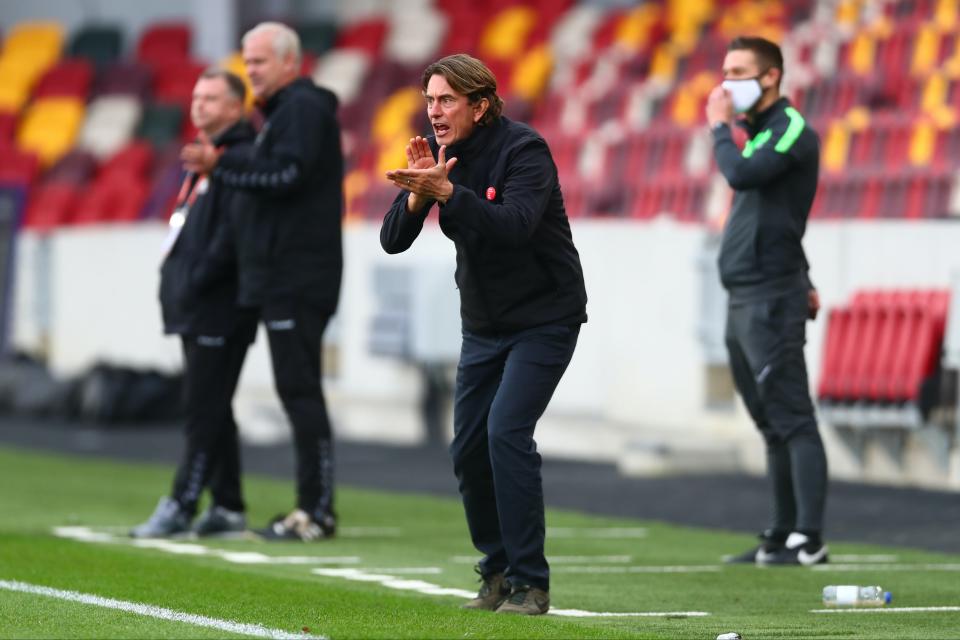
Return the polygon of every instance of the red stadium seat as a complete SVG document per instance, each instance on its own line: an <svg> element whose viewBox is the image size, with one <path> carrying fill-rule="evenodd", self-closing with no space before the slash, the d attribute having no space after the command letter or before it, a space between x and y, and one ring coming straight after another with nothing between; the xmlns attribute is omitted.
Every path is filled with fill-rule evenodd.
<svg viewBox="0 0 960 640"><path fill-rule="evenodd" d="M190 56L191 40L191 29L188 23L172 22L152 25L143 33L137 45L136 58L138 62L150 65L161 65L188 60Z"/></svg>

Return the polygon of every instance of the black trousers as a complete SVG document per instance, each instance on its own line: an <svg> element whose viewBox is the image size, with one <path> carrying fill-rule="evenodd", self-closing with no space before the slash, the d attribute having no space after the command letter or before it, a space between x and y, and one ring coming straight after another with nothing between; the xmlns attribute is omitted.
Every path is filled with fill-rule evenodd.
<svg viewBox="0 0 960 640"><path fill-rule="evenodd" d="M297 492L297 506L318 521L334 512L334 490L332 432L322 388L321 353L323 335L330 318L329 313L303 303L272 304L261 310L268 334L275 387L293 429L296 460Z"/></svg>
<svg viewBox="0 0 960 640"><path fill-rule="evenodd" d="M457 373L454 410L454 438L450 448L473 544L484 556L480 563L480 572L485 576L503 571L514 585L529 585L549 591L549 567L544 554L545 526L540 456L533 438L534 431L572 357L579 333L579 326L550 325L505 335L489 336L463 331L463 344Z"/></svg>
<svg viewBox="0 0 960 640"><path fill-rule="evenodd" d="M245 511L241 487L241 465L238 432L231 405L249 343L246 337L232 337L184 335L182 341L185 364L184 386L187 414L185 429L186 445L184 455L175 475L172 496L191 515L195 513L202 491L209 486L214 504L235 511Z"/></svg>
<svg viewBox="0 0 960 640"><path fill-rule="evenodd" d="M826 460L809 391L808 377L803 350L808 309L808 293L804 290L795 290L773 298L744 303L731 303L728 309L726 341L734 383L767 446L768 470L773 492L771 529L780 534L796 530L818 534L822 528L827 480Z"/></svg>

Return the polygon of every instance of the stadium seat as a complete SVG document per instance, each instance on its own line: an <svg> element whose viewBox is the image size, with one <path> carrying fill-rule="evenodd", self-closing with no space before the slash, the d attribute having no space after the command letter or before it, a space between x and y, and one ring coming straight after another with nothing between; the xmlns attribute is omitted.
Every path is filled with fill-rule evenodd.
<svg viewBox="0 0 960 640"><path fill-rule="evenodd" d="M34 154L21 152L13 148L0 149L0 187L18 186L28 188L33 184L39 173L40 169L38 159Z"/></svg>
<svg viewBox="0 0 960 640"><path fill-rule="evenodd" d="M163 65L188 61L190 57L191 39L191 29L188 23L175 22L153 24L144 31L139 40L136 49L136 60L150 66Z"/></svg>
<svg viewBox="0 0 960 640"><path fill-rule="evenodd" d="M67 49L69 57L87 59L98 68L102 68L118 59L121 53L123 40L120 28L112 25L85 25L75 32Z"/></svg>
<svg viewBox="0 0 960 640"><path fill-rule="evenodd" d="M69 59L61 61L47 71L41 78L33 92L34 98L55 97L72 97L86 101L92 84L94 70L91 63L82 59Z"/></svg>
<svg viewBox="0 0 960 640"><path fill-rule="evenodd" d="M49 182L38 186L31 191L27 203L24 219L24 226L38 231L47 231L70 222L73 211L80 194L80 188L76 185L64 182Z"/></svg>
<svg viewBox="0 0 960 640"><path fill-rule="evenodd" d="M61 158L44 173L44 183L63 183L72 185L79 188L86 185L96 175L97 167L97 158L89 152L75 148Z"/></svg>
<svg viewBox="0 0 960 640"><path fill-rule="evenodd" d="M184 108L178 104L169 104L151 103L145 107L140 123L136 130L135 137L149 142L158 148L162 148L172 142L179 141L183 137L184 121Z"/></svg>
<svg viewBox="0 0 960 640"><path fill-rule="evenodd" d="M17 136L17 143L20 148L37 154L43 166L48 166L68 152L73 145L80 130L84 115L84 102L75 98L40 98L30 106L25 114Z"/></svg>
<svg viewBox="0 0 960 640"><path fill-rule="evenodd" d="M120 62L109 65L98 74L94 84L93 96L114 95L126 95L135 96L141 100L146 100L150 93L152 80L152 71L147 67L136 63Z"/></svg>
<svg viewBox="0 0 960 640"><path fill-rule="evenodd" d="M89 151L101 159L111 156L130 141L141 118L142 108L141 102L136 96L108 94L95 99L90 103L77 145L81 149Z"/></svg>

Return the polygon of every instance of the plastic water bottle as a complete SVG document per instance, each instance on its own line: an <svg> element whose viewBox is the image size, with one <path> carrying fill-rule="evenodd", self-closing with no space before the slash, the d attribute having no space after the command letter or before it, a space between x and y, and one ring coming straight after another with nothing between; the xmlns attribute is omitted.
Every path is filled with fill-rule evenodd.
<svg viewBox="0 0 960 640"><path fill-rule="evenodd" d="M892 602L892 594L885 591L879 586L835 585L823 587L823 604L828 607L880 607Z"/></svg>

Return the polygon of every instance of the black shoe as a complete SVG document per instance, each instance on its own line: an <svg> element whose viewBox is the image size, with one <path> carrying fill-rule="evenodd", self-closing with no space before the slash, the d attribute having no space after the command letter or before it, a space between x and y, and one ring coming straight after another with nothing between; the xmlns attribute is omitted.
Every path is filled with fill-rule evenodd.
<svg viewBox="0 0 960 640"><path fill-rule="evenodd" d="M169 497L162 497L150 518L145 522L131 529L129 535L134 538L164 538L187 532L190 526L191 516L185 512L177 501Z"/></svg>
<svg viewBox="0 0 960 640"><path fill-rule="evenodd" d="M333 538L335 534L336 526L336 520L332 514L325 515L320 522L314 520L304 510L297 509L286 516L278 516L272 520L269 526L256 532L264 539L270 541L310 541Z"/></svg>
<svg viewBox="0 0 960 640"><path fill-rule="evenodd" d="M500 572L481 577L482 584L479 590L477 597L462 605L462 608L496 611L507 598L510 594L510 585L506 580L504 574ZM474 570L480 575L480 569L478 565Z"/></svg>
<svg viewBox="0 0 960 640"><path fill-rule="evenodd" d="M246 528L245 514L241 511L233 511L217 505L213 505L200 515L191 528L192 532L198 536L209 536L243 532Z"/></svg>
<svg viewBox="0 0 960 640"><path fill-rule="evenodd" d="M828 548L821 540L813 540L804 534L794 531L787 539L783 548L761 559L758 557L757 564L765 566L810 566L829 563Z"/></svg>
<svg viewBox="0 0 960 640"><path fill-rule="evenodd" d="M735 556L725 556L723 559L725 563L738 564L756 564L761 563L772 554L778 552L784 548L787 536L768 529L760 533L757 538L761 541L759 545L747 551Z"/></svg>

